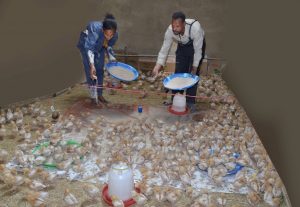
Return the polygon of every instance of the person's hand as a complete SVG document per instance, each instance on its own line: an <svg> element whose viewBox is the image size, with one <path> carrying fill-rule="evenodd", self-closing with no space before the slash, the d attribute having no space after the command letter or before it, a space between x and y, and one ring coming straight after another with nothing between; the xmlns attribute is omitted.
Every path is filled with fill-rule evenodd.
<svg viewBox="0 0 300 207"><path fill-rule="evenodd" d="M90 70L90 77L92 80L96 80L97 79L95 66L93 65L91 65Z"/></svg>
<svg viewBox="0 0 300 207"><path fill-rule="evenodd" d="M196 75L197 69L197 67L193 66L191 72L192 75Z"/></svg>
<svg viewBox="0 0 300 207"><path fill-rule="evenodd" d="M160 70L162 66L158 64L156 64L152 71L152 75L154 76L155 79L157 77Z"/></svg>
<svg viewBox="0 0 300 207"><path fill-rule="evenodd" d="M109 55L109 61L112 62L117 62L117 59L115 57L111 55L110 57Z"/></svg>
<svg viewBox="0 0 300 207"><path fill-rule="evenodd" d="M115 55L113 51L112 47L107 47L107 52L108 58L110 62L117 62L116 57L115 59Z"/></svg>

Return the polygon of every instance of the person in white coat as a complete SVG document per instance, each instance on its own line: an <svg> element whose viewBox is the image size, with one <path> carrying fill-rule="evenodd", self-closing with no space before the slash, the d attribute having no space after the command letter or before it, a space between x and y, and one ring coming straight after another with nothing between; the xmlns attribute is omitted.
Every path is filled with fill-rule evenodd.
<svg viewBox="0 0 300 207"><path fill-rule="evenodd" d="M154 76L157 76L159 72L165 65L168 54L171 46L174 41L178 44L176 52L176 60L175 73L189 73L199 75L202 62L205 55L205 49L206 45L205 38L205 34L203 29L198 21L194 19L187 19L182 12L175 12L172 16L172 21L165 33L164 41L158 56L156 64L152 72ZM191 96L196 96L198 83L186 90L187 98L187 106L192 109L194 109L195 103L195 97L188 97ZM173 89L172 93L173 95L179 92L183 94L183 91L174 91Z"/></svg>

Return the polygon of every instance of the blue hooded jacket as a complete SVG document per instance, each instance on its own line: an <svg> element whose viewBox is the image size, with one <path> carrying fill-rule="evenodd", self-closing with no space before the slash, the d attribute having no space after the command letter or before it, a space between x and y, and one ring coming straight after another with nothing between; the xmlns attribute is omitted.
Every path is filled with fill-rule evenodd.
<svg viewBox="0 0 300 207"><path fill-rule="evenodd" d="M87 24L86 31L81 32L79 40L77 46L80 50L85 50L87 53L88 49L94 53L96 53L100 54L104 52L106 48L103 47L103 45L105 38L102 27L102 22L98 21L92 21L88 25ZM116 42L118 38L118 33L116 32L113 36L108 42L108 47L113 47Z"/></svg>

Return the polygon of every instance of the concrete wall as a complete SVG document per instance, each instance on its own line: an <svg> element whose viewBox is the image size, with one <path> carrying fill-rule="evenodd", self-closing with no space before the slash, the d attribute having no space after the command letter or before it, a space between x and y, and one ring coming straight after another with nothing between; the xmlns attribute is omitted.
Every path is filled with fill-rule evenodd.
<svg viewBox="0 0 300 207"><path fill-rule="evenodd" d="M90 20L101 20L106 12L114 13L118 22L120 38L116 47L121 48L127 46L130 51L151 54L157 54L161 46L164 33L170 21L172 13L177 10L183 10L189 17L198 18L206 32L208 55L216 57L223 56L223 48L222 39L224 31L224 25L225 1L211 0L191 0L187 1L171 0L160 1L132 0L117 0L113 1L105 0L28 0L24 1L14 0L2 0L0 4L0 83L1 105L54 92L73 84L82 79L83 73L80 56L75 46L80 32Z"/></svg>
<svg viewBox="0 0 300 207"><path fill-rule="evenodd" d="M300 147L299 130L299 109L300 103L299 98L300 78L299 69L299 39L300 33L299 29L295 29L299 19L299 2L285 2L268 0L264 1L256 0L250 1L231 1L227 29L226 40L227 48L226 56L229 61L228 67L224 70L224 77L231 88L246 111L256 129L276 168L284 182L290 197L293 206L300 206L299 191L300 181L299 170Z"/></svg>
<svg viewBox="0 0 300 207"><path fill-rule="evenodd" d="M128 46L129 49L143 53L156 54L162 44L164 32L171 21L171 16L174 11L182 10L188 17L198 19L205 30L207 37L209 55L214 56L222 56L222 39L224 31L224 18L226 7L225 1L211 0L196 0L182 1L176 0L158 1L160 0L145 1L133 0L129 1L117 0L112 5L110 1L103 1L103 3L98 5L100 11L100 8L109 8L109 11L115 14L120 24L120 30L122 33L118 46L121 47Z"/></svg>

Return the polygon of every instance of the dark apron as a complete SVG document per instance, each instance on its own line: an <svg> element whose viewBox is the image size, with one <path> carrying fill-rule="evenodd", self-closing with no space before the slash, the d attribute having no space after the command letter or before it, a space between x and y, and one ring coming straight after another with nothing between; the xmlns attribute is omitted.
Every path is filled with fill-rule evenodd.
<svg viewBox="0 0 300 207"><path fill-rule="evenodd" d="M176 52L176 58L175 73L191 73L191 72L193 65L194 52L193 41L191 38L191 28L190 26L189 35L189 42L185 44L179 43L178 44ZM190 96L196 96L197 92L198 83L192 87L186 90L186 95L188 95L186 98L187 104L195 104L195 97L187 97ZM203 40L202 53L202 57L197 68L196 75L199 75L201 65L203 61L203 57L205 56L205 50L206 46L205 37ZM182 93L185 91L172 90L173 95L177 93ZM192 24L197 21L195 21L190 24L192 27Z"/></svg>

